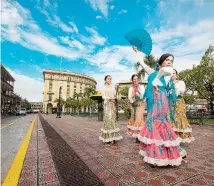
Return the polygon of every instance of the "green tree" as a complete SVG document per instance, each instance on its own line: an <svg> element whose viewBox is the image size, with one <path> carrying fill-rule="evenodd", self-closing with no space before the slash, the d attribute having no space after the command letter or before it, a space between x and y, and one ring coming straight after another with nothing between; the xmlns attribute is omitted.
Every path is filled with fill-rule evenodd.
<svg viewBox="0 0 214 186"><path fill-rule="evenodd" d="M129 106L130 106L128 98L128 94L129 88L128 86L121 88L120 93L121 95L126 96L126 98L121 100L120 101L120 105L122 109L123 109L126 116L128 119L130 116L130 111Z"/></svg>
<svg viewBox="0 0 214 186"><path fill-rule="evenodd" d="M154 68L154 66L157 62L157 61L153 55L151 54L152 55L146 56L144 58L144 63L149 66L149 67ZM145 72L144 69L139 70L140 65L141 66L139 62L135 64L134 67L137 73L139 80L141 81L143 80L145 76Z"/></svg>
<svg viewBox="0 0 214 186"><path fill-rule="evenodd" d="M84 98L80 100L81 104L84 109L84 112L86 112L86 108L90 106L90 99L86 97L84 97Z"/></svg>
<svg viewBox="0 0 214 186"><path fill-rule="evenodd" d="M183 97L186 104L193 105L195 102L195 96L191 94L185 94Z"/></svg>
<svg viewBox="0 0 214 186"><path fill-rule="evenodd" d="M73 109L72 104L72 102L74 99L70 97L71 98L69 98L66 100L64 106L65 104L65 108L69 108L69 113L71 108L72 109Z"/></svg>
<svg viewBox="0 0 214 186"><path fill-rule="evenodd" d="M198 94L200 98L206 99L209 105L211 110L214 111L213 105L214 101L214 48L213 46L209 46L201 60L200 64L197 66L192 66L194 67L190 70L185 70L179 73L179 79L183 80L186 84L187 89L193 91L197 91Z"/></svg>
<svg viewBox="0 0 214 186"><path fill-rule="evenodd" d="M97 93L96 89L91 87L86 87L84 92L84 96L89 98L90 96Z"/></svg>
<svg viewBox="0 0 214 186"><path fill-rule="evenodd" d="M78 105L75 109L77 108L78 112L78 116L79 115L81 107L81 103L80 100L84 97L83 93L76 93L75 91L74 96L75 101L76 100L75 104Z"/></svg>
<svg viewBox="0 0 214 186"><path fill-rule="evenodd" d="M67 102L65 100L61 99L61 103L60 105L61 107ZM54 102L57 103L57 108L59 105L59 99L57 97Z"/></svg>
<svg viewBox="0 0 214 186"><path fill-rule="evenodd" d="M124 86L126 87L121 88L120 93L122 95L128 97L129 86Z"/></svg>
<svg viewBox="0 0 214 186"><path fill-rule="evenodd" d="M84 93L85 97L89 98L90 96L97 93L96 89L92 87L87 87L86 89L85 87L85 92ZM94 104L95 104L93 100L89 99L89 112L91 117L92 107Z"/></svg>
<svg viewBox="0 0 214 186"><path fill-rule="evenodd" d="M76 110L79 106L79 101L78 100L74 100L74 99L70 101L70 106L74 111L75 114L76 112Z"/></svg>
<svg viewBox="0 0 214 186"><path fill-rule="evenodd" d="M22 103L23 107L27 109L27 110L31 109L31 105L28 101L27 99L23 99Z"/></svg>

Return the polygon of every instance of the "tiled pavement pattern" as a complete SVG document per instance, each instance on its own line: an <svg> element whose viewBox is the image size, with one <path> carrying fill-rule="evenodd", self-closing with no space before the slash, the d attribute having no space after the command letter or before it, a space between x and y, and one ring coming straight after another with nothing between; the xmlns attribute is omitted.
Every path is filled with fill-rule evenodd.
<svg viewBox="0 0 214 186"><path fill-rule="evenodd" d="M214 137L214 127L210 126L202 126L192 125L193 129L193 134L196 139L196 141L191 144L187 144L183 145L188 154L187 158L187 162L178 167L151 168L144 162L142 156L138 155L139 145L133 143L134 140L126 135L126 127L127 121L120 121L119 126L124 139L114 146L104 146L98 139L102 122L98 122L95 118L84 118L68 116L64 116L60 119L56 119L56 115L43 115L44 119L54 128L67 143L79 156L89 167L106 185L111 186L121 185L138 186L150 185L154 186L169 185L187 186L202 185L214 185L214 147L213 143ZM31 142L29 155L31 159L27 162L32 162L34 157L35 147L32 143L33 139L32 138Z"/></svg>
<svg viewBox="0 0 214 186"><path fill-rule="evenodd" d="M65 186L104 186L104 185L101 181L89 168L84 162L77 154L50 125L41 117L40 116L40 120L45 133L49 148L54 160L55 165L58 175L60 183L60 185Z"/></svg>
<svg viewBox="0 0 214 186"><path fill-rule="evenodd" d="M19 181L19 186L36 186L40 185L53 186L58 186L59 182L58 178L52 158L51 154L48 147L45 135L40 122L37 116L37 120L35 123L31 138L27 152L22 170Z"/></svg>

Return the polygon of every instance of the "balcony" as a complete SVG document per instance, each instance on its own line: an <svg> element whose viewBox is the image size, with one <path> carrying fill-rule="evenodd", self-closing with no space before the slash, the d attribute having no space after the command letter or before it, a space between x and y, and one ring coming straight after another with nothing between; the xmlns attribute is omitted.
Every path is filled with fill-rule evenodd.
<svg viewBox="0 0 214 186"><path fill-rule="evenodd" d="M54 94L54 92L52 91L48 91L47 94Z"/></svg>
<svg viewBox="0 0 214 186"><path fill-rule="evenodd" d="M1 81L1 89L4 90L9 91L13 91L14 88L13 85L10 84L10 83L3 81Z"/></svg>

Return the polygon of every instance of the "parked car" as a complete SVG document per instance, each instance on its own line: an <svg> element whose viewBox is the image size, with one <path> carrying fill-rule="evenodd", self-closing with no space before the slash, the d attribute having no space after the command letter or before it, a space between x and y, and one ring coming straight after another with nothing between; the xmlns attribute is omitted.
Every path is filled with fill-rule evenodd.
<svg viewBox="0 0 214 186"><path fill-rule="evenodd" d="M118 113L120 114L124 114L124 110L120 109L118 109Z"/></svg>
<svg viewBox="0 0 214 186"><path fill-rule="evenodd" d="M28 110L27 111L28 114L32 113L32 110L30 109Z"/></svg>
<svg viewBox="0 0 214 186"><path fill-rule="evenodd" d="M37 109L33 109L32 111L33 113L37 113L41 110Z"/></svg>
<svg viewBox="0 0 214 186"><path fill-rule="evenodd" d="M25 108L22 108L16 111L16 115L24 115L25 116L27 112Z"/></svg>

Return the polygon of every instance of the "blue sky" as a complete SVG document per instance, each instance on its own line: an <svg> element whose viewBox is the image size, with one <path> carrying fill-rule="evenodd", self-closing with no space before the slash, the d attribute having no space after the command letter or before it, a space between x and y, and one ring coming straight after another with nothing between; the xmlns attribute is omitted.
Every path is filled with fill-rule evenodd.
<svg viewBox="0 0 214 186"><path fill-rule="evenodd" d="M199 64L201 57L210 44L214 46L214 13L213 9L214 5L214 1L210 0L167 0L163 1L155 0L49 0L21 0L15 1L3 0L2 3L1 42L2 50L1 61L10 71L12 75L16 78L15 87L16 92L32 101L42 101L43 81L42 71L45 69L65 70L92 76L97 80L98 84L97 89L102 89L104 75L111 74L113 78L113 82L116 83L122 80L128 80L133 72L133 65L136 61L136 57L130 46L123 36L132 28L142 28L147 30L151 35L153 42L153 48L152 53L157 59L162 54L169 51L175 55L175 68L179 71L192 67L193 64Z"/></svg>

